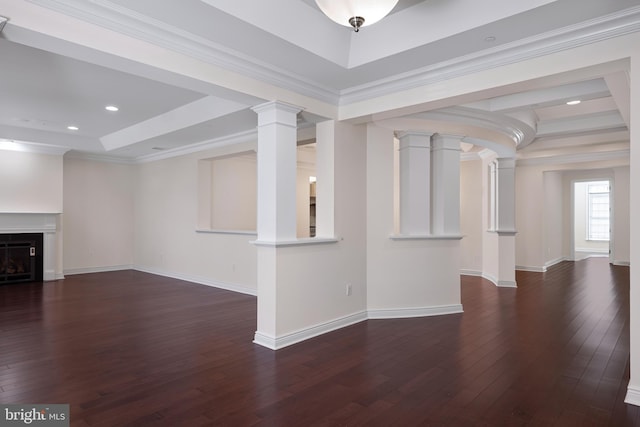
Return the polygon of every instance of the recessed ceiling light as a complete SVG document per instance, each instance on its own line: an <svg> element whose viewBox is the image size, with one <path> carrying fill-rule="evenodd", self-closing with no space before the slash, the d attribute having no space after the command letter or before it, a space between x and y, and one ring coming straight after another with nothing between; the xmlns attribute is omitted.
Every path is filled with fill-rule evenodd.
<svg viewBox="0 0 640 427"><path fill-rule="evenodd" d="M581 103L581 100L574 100L566 102L567 105L577 105Z"/></svg>
<svg viewBox="0 0 640 427"><path fill-rule="evenodd" d="M112 112L116 112L120 109L116 106L112 105L107 105L106 107L105 105L105 110Z"/></svg>
<svg viewBox="0 0 640 427"><path fill-rule="evenodd" d="M487 42L494 42L496 39L496 37L494 36L488 36L483 39Z"/></svg>
<svg viewBox="0 0 640 427"><path fill-rule="evenodd" d="M80 129L76 126L71 125L66 127L68 128L66 129L74 131L76 131Z"/></svg>

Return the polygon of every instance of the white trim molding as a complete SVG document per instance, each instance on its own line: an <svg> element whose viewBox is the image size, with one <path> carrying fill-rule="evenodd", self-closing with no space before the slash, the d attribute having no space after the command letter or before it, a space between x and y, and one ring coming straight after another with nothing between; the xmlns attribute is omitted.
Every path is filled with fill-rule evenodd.
<svg viewBox="0 0 640 427"><path fill-rule="evenodd" d="M273 350L277 350L315 337L326 333L352 325L367 320L367 313L362 311L323 323L289 333L276 337L256 331L254 337L254 343Z"/></svg>
<svg viewBox="0 0 640 427"><path fill-rule="evenodd" d="M629 385L625 399L625 403L630 404L637 406L640 406L640 388L634 387L636 386Z"/></svg>
<svg viewBox="0 0 640 427"><path fill-rule="evenodd" d="M461 304L455 304L451 305L448 305L425 307L405 308L387 309L376 309L368 310L368 319L390 319L405 318L422 317L442 315L463 313L463 308Z"/></svg>
<svg viewBox="0 0 640 427"><path fill-rule="evenodd" d="M461 269L460 271L460 275L468 276L481 277L482 277L482 271L465 269Z"/></svg>
<svg viewBox="0 0 640 427"><path fill-rule="evenodd" d="M524 266L516 265L516 270L518 271L537 272L542 273L547 271L547 267L543 266L539 267L540 266Z"/></svg>
<svg viewBox="0 0 640 427"><path fill-rule="evenodd" d="M517 288L517 284L515 281L511 281L499 280L496 286L498 287L505 288Z"/></svg>

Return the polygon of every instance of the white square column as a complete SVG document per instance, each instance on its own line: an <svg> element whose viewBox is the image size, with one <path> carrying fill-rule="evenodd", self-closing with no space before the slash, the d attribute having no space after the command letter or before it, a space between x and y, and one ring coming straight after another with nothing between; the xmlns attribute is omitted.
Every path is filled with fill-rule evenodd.
<svg viewBox="0 0 640 427"><path fill-rule="evenodd" d="M436 134L432 138L431 163L432 173L432 184L431 188L432 196L432 224L431 231L432 235L449 236L459 236L460 230L460 136Z"/></svg>
<svg viewBox="0 0 640 427"><path fill-rule="evenodd" d="M516 232L515 225L515 158L498 158L496 168L496 231L498 235L498 286L503 287L517 287L515 275L515 236Z"/></svg>
<svg viewBox="0 0 640 427"><path fill-rule="evenodd" d="M257 327L254 342L273 349L277 335L278 307L278 289L280 280L278 268L278 243L296 241L296 196L297 142L297 114L301 108L275 101L262 104L253 108L258 115L257 187L257 240L253 243L257 244Z"/></svg>
<svg viewBox="0 0 640 427"><path fill-rule="evenodd" d="M268 242L291 241L296 239L296 203L297 135L297 114L302 108L275 101L259 105L253 108L258 115L257 190L258 195L257 208L257 229L259 242Z"/></svg>
<svg viewBox="0 0 640 427"><path fill-rule="evenodd" d="M431 133L408 131L399 134L400 182L400 233L404 235L428 235L430 231L430 189L431 181L430 177L431 169Z"/></svg>
<svg viewBox="0 0 640 427"><path fill-rule="evenodd" d="M515 158L497 158L496 177L497 195L496 230L499 232L506 233L510 232L515 233L515 162Z"/></svg>

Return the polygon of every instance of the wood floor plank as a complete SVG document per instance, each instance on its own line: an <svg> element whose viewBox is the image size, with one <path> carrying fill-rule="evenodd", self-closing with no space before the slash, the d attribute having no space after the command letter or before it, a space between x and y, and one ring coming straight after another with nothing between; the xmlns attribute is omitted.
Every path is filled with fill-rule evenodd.
<svg viewBox="0 0 640 427"><path fill-rule="evenodd" d="M71 276L63 281L0 286L0 403L70 403L72 426L391 426L640 426L640 408L623 403L629 376L629 267L610 266L603 257L575 262L562 262L545 273L517 272L518 289L502 289L479 277L461 276L463 314L423 318L366 321L275 352L252 344L256 321L256 298L132 270Z"/></svg>

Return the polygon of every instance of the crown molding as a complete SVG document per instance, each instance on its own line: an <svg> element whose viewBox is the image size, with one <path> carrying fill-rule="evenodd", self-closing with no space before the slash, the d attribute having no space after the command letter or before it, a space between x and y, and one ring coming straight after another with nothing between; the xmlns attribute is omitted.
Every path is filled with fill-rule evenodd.
<svg viewBox="0 0 640 427"><path fill-rule="evenodd" d="M126 164L130 165L136 163L135 159L115 156L97 153L91 153L72 150L67 152L65 156L66 159L72 159L87 160L108 163Z"/></svg>
<svg viewBox="0 0 640 427"><path fill-rule="evenodd" d="M585 162L612 160L624 158L630 159L630 149L626 149L624 150L602 152L578 153L572 154L547 156L543 157L524 158L516 160L516 166L548 165L557 164L582 163Z"/></svg>
<svg viewBox="0 0 640 427"><path fill-rule="evenodd" d="M345 89L340 92L340 105L346 105L443 81L503 66L536 58L636 32L640 30L640 5L584 22L498 46L418 69L373 82Z"/></svg>
<svg viewBox="0 0 640 427"><path fill-rule="evenodd" d="M165 150L161 152L142 156L135 158L135 163L145 163L162 160L211 149L248 142L257 141L258 137L257 129L251 130L235 134L192 144L186 146Z"/></svg>
<svg viewBox="0 0 640 427"><path fill-rule="evenodd" d="M0 138L0 150L9 151L32 153L54 155L62 156L72 148L46 144L34 143L32 142L16 140Z"/></svg>
<svg viewBox="0 0 640 427"><path fill-rule="evenodd" d="M332 104L337 106L339 99L339 92L309 79L243 54L207 39L136 12L107 0L93 0L89 2L82 0L26 0L37 5L108 29L203 61L260 81Z"/></svg>
<svg viewBox="0 0 640 427"><path fill-rule="evenodd" d="M258 60L204 38L143 15L107 0L94 0L90 2L78 0L26 0L37 5L111 30L138 39L184 54L260 81L335 105L346 105L459 77L559 52L640 31L640 6L636 6L584 22L498 46L372 82L340 90L328 87L310 79Z"/></svg>

